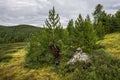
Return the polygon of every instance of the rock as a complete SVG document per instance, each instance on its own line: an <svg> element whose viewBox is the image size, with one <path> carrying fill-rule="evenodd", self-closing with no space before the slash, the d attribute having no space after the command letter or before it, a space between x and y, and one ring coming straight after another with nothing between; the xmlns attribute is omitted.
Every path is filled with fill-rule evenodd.
<svg viewBox="0 0 120 80"><path fill-rule="evenodd" d="M78 61L81 62L79 61L89 62L90 61L90 57L85 53L84 53L80 47L78 48L77 48L75 53L71 59L66 63L69 64L74 64Z"/></svg>
<svg viewBox="0 0 120 80"><path fill-rule="evenodd" d="M81 57L77 60L82 61L83 61L87 62L89 60L89 56L85 53L83 53L79 56Z"/></svg>

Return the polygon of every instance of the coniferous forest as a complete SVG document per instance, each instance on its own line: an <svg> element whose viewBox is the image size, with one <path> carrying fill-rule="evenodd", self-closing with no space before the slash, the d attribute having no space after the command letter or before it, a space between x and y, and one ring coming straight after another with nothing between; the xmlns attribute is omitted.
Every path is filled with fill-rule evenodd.
<svg viewBox="0 0 120 80"><path fill-rule="evenodd" d="M120 10L117 10L115 14L109 14L105 11L103 6L101 4L97 4L95 8L93 13L91 13L94 19L95 20L91 20L90 16L88 15L84 19L81 14L79 14L76 20L72 19L70 19L66 27L64 28L60 21L60 17L59 13L56 12L55 7L49 10L49 14L47 20L46 18L45 25L42 27L36 27L28 25L21 25L8 27L6 26L0 26L0 71L1 69L0 76L0 80L120 80L120 26ZM77 60L75 64L67 64L68 61L72 58L75 53L77 48L79 48L79 47L88 55L90 60L89 62L83 61L78 61ZM57 57L53 55L55 49L59 52L60 57ZM55 47L51 47L52 51L51 53L50 46L52 44L56 47L53 49ZM11 74L9 73L7 72L11 72Z"/></svg>

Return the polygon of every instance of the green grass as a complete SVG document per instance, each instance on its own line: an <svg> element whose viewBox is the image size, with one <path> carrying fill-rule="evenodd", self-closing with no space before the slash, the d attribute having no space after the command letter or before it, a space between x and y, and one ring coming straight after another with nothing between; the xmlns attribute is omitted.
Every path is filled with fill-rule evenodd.
<svg viewBox="0 0 120 80"><path fill-rule="evenodd" d="M114 34L109 34L104 37L105 38L97 43L100 43L103 47L104 45L105 49L106 53L110 53L109 54L114 56L118 58L120 58L120 33L112 33Z"/></svg>
<svg viewBox="0 0 120 80"><path fill-rule="evenodd" d="M41 69L32 69L26 68L24 63L24 59L26 52L26 48L25 50L26 44L27 43L16 43L12 44L4 44L0 45L0 53L4 53L4 55L2 54L0 54L1 56L5 56L4 59L3 57L1 62L0 60L0 80L61 80L59 76L59 75L52 71L51 72L52 67L47 67L49 66L44 67ZM9 60L8 56L11 57ZM5 61L6 60L8 61Z"/></svg>
<svg viewBox="0 0 120 80"><path fill-rule="evenodd" d="M0 62L4 61L2 62L8 62L11 58L12 60L12 55L11 54L16 52L20 49L24 48L26 45L25 43L11 43L7 44L0 44Z"/></svg>
<svg viewBox="0 0 120 80"><path fill-rule="evenodd" d="M37 69L31 69L27 67L26 68L25 59L25 54L27 53L26 46L28 44L24 43L20 43L4 44L0 45L0 80L119 80L120 78L120 58L119 60L120 52L120 33L112 33L114 34L109 34L104 37L104 40L98 41L103 48L104 49L99 49L90 54L91 56L91 67L87 67L87 63L81 62L82 63L78 63L74 66L66 65L66 62L60 62L62 63L58 66L50 65L46 65ZM64 58L63 56L62 58ZM116 58L117 57L119 58Z"/></svg>

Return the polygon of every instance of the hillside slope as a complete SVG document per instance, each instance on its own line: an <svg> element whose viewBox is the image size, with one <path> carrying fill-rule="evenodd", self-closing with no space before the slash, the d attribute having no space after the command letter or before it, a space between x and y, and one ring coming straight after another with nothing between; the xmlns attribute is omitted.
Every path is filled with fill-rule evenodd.
<svg viewBox="0 0 120 80"><path fill-rule="evenodd" d="M105 47L105 51L110 54L119 58L120 58L120 33L111 33L113 34L109 34L105 36L103 40L98 41L98 43L99 43L103 46Z"/></svg>

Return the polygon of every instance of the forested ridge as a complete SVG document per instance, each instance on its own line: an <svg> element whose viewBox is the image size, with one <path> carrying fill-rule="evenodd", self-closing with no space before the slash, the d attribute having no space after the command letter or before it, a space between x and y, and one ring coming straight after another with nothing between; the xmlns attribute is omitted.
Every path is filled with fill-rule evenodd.
<svg viewBox="0 0 120 80"><path fill-rule="evenodd" d="M40 32L41 28L39 27L37 27L29 25L22 25L10 26L6 26L0 25L0 44L5 43L9 43L22 42L26 41L30 36L32 34L34 34Z"/></svg>

